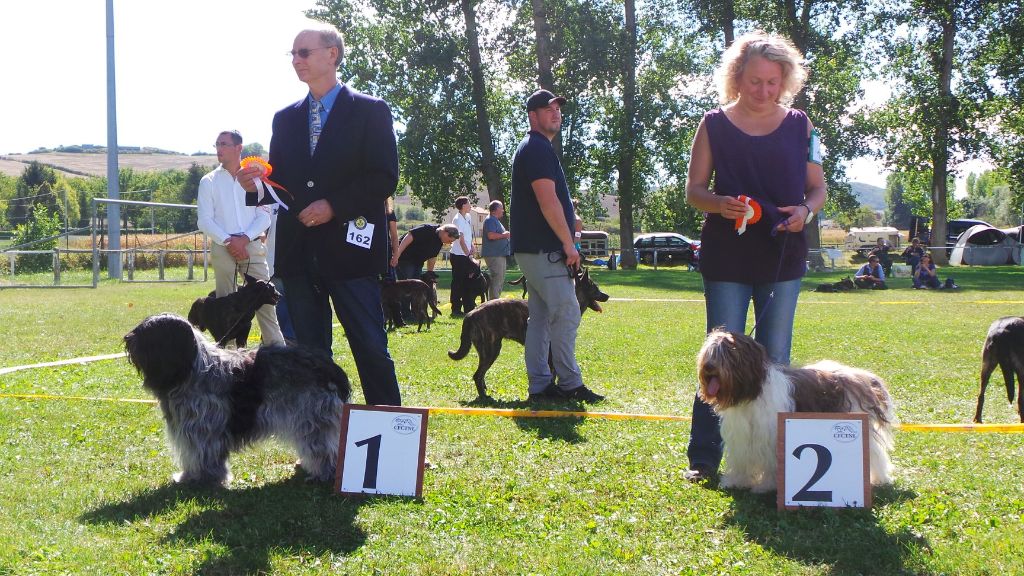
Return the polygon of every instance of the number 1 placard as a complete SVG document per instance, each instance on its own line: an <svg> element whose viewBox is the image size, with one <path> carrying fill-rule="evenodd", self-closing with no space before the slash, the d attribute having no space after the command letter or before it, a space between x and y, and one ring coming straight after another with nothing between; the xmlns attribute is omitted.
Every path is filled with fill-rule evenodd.
<svg viewBox="0 0 1024 576"><path fill-rule="evenodd" d="M428 409L385 406L370 406L346 404L343 411L336 486L336 491L343 494L363 495L380 494L421 497L422 490Z"/></svg>
<svg viewBox="0 0 1024 576"><path fill-rule="evenodd" d="M871 507L870 463L868 445L870 430L866 413L779 413L778 418L778 480L777 505L780 510L809 506L842 507Z"/></svg>

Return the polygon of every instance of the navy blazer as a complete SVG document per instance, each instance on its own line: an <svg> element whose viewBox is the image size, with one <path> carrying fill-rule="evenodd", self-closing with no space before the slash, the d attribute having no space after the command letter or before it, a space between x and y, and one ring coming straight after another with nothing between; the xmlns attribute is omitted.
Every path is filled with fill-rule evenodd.
<svg viewBox="0 0 1024 576"><path fill-rule="evenodd" d="M387 242L386 199L395 193L399 177L398 153L391 111L385 101L361 93L343 85L322 129L314 155L309 154L309 102L308 97L275 113L268 159L273 168L271 178L288 190L280 198L290 207L278 213L275 261L275 275L285 278L313 274L342 279L350 279L383 273L387 268ZM307 228L297 220L297 215L312 202L325 198L333 208L334 218L326 223ZM361 217L374 226L370 250L348 243L349 222Z"/></svg>

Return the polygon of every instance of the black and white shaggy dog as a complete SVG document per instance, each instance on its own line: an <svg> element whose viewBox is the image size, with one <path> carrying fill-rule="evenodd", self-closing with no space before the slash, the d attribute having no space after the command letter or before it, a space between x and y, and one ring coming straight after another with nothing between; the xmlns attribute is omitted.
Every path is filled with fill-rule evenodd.
<svg viewBox="0 0 1024 576"><path fill-rule="evenodd" d="M992 374L997 366L1001 368L1009 402L1013 404L1015 393L1015 374L1017 379L1017 410L1022 423L1024 420L1024 317L1004 317L996 320L991 324L983 347L980 388L974 421L981 424L985 392Z"/></svg>
<svg viewBox="0 0 1024 576"><path fill-rule="evenodd" d="M167 434L175 459L181 470L173 476L176 482L224 483L229 480L228 455L272 434L294 446L300 458L301 466L313 480L326 481L333 479L338 451L342 408L350 396L350 385L346 374L326 356L295 346L266 346L253 350L224 350L209 342L183 318L172 314L159 314L147 318L124 337L128 359L143 376L143 386L157 398L165 420Z"/></svg>
<svg viewBox="0 0 1024 576"><path fill-rule="evenodd" d="M893 445L893 430L896 420L893 402L882 380L870 372L825 360L799 369L771 363L764 346L744 335L715 329L707 337L698 355L697 361L700 395L721 416L721 431L726 449L726 468L719 482L722 488L748 488L755 492L767 492L776 489L776 464L777 414L781 412L867 412L870 430L870 475L872 484L890 484L892 468L889 455Z"/></svg>

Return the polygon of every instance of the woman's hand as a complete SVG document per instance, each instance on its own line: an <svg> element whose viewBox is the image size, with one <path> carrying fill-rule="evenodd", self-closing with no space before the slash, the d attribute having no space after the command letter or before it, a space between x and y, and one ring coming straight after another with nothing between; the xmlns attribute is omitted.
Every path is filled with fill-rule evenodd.
<svg viewBox="0 0 1024 576"><path fill-rule="evenodd" d="M804 223L806 218L809 213L809 209L802 204L794 206L779 206L779 212L788 216L778 224L776 228L777 231L799 232L804 229Z"/></svg>
<svg viewBox="0 0 1024 576"><path fill-rule="evenodd" d="M735 197L729 196L719 196L719 208L718 212L725 218L734 220L742 217L747 213L748 205Z"/></svg>

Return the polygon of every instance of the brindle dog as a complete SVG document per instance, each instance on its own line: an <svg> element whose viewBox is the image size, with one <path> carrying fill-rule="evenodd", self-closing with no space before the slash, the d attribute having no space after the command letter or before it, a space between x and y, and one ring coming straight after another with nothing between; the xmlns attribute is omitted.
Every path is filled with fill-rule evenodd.
<svg viewBox="0 0 1024 576"><path fill-rule="evenodd" d="M208 330L216 341L218 346L224 347L228 342L234 340L238 349L246 346L253 319L258 308L266 304L276 305L281 296L270 281L258 280L244 273L244 283L236 292L217 298L215 292L210 292L208 296L196 299L192 305L187 320L200 331Z"/></svg>
<svg viewBox="0 0 1024 576"><path fill-rule="evenodd" d="M527 300L501 298L486 302L468 313L463 320L460 349L448 352L449 357L455 360L460 360L468 354L471 346L475 347L478 355L479 363L473 377L480 398L487 398L485 375L500 353L503 339L510 339L524 345L529 312ZM599 302L606 302L609 298L590 277L588 270L584 268L576 274L575 289L581 312L589 308L597 312L602 312Z"/></svg>
<svg viewBox="0 0 1024 576"><path fill-rule="evenodd" d="M406 279L392 282L382 282L381 287L382 306L385 314L385 325L388 330L394 329L397 325L395 314L401 310L401 303L404 299L410 302L412 311L418 322L417 332L421 330L425 321L430 329L433 319L441 313L435 304L435 294L429 285L418 279ZM428 312L428 305L432 310L432 314Z"/></svg>
<svg viewBox="0 0 1024 576"><path fill-rule="evenodd" d="M510 285L522 287L522 298L526 298L528 291L528 285L526 280L525 275L521 275L517 280L506 282Z"/></svg>
<svg viewBox="0 0 1024 576"><path fill-rule="evenodd" d="M846 277L839 281L834 283L823 283L818 285L815 289L816 292L831 293L850 291L856 289L856 286L850 277Z"/></svg>

